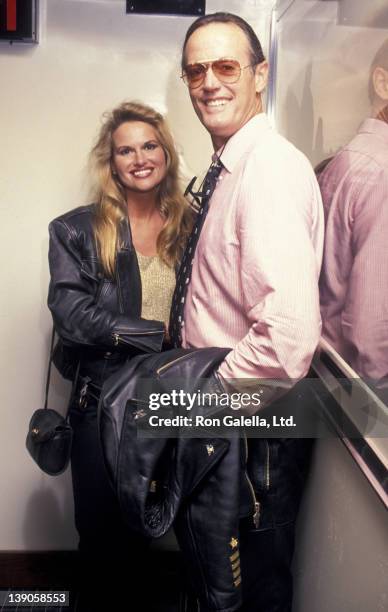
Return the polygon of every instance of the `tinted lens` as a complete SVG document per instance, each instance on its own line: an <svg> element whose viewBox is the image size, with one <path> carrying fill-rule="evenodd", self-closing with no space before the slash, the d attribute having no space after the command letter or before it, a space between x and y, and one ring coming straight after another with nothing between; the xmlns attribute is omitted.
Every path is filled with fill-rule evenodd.
<svg viewBox="0 0 388 612"><path fill-rule="evenodd" d="M199 63L188 65L183 72L182 76L186 84L191 88L195 88L200 86L204 79L210 65L217 79L224 83L233 83L237 81L241 74L241 68L239 62L235 60L220 59L205 64Z"/></svg>
<svg viewBox="0 0 388 612"><path fill-rule="evenodd" d="M241 72L241 68L239 62L235 60L217 60L212 63L212 68L213 72L218 79L222 82L227 83L231 83L235 82L239 79Z"/></svg>
<svg viewBox="0 0 388 612"><path fill-rule="evenodd" d="M203 80L206 73L206 67L201 64L193 64L186 67L183 74L183 78L189 87L195 87L200 85Z"/></svg>

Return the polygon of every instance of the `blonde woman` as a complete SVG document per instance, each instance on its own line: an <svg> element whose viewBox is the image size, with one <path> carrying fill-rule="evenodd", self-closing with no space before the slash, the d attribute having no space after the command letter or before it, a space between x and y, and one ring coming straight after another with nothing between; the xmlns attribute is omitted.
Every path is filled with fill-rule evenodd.
<svg viewBox="0 0 388 612"><path fill-rule="evenodd" d="M76 610L95 610L114 609L111 599L115 593L120 601L119 588L134 588L139 585L138 571L145 544L122 521L117 501L107 479L98 440L97 421L97 408L100 389L107 376L112 373L128 358L141 352L161 351L175 285L175 272L191 223L191 216L178 186L178 160L171 135L162 116L151 108L140 103L126 102L105 115L98 139L90 155L92 175L94 179L94 204L74 209L50 223L50 246L49 257L51 277L48 302L62 347L61 357L71 355L73 363L62 363L62 372L76 377L74 397L70 409L71 424L73 428L72 471L76 526L80 536L79 546L85 597Z"/></svg>

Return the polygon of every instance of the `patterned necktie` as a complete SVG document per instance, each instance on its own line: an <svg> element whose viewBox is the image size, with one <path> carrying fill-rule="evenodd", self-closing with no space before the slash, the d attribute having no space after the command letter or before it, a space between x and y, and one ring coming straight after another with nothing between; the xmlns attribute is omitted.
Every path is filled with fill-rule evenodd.
<svg viewBox="0 0 388 612"><path fill-rule="evenodd" d="M191 277L193 261L201 230L202 230L209 207L210 200L216 186L217 180L223 167L222 162L218 159L211 164L205 178L203 189L201 193L202 199L193 228L187 242L178 273L176 286L172 300L169 333L171 341L174 347L180 347L182 342L181 329L184 324L183 318L185 301L186 296Z"/></svg>

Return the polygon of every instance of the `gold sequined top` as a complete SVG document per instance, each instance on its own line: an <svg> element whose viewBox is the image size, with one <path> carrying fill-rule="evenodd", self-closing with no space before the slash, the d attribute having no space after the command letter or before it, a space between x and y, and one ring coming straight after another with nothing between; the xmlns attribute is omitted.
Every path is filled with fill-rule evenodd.
<svg viewBox="0 0 388 612"><path fill-rule="evenodd" d="M175 271L160 259L158 255L152 256L144 256L137 252L137 256L140 272L142 288L142 303L141 318L150 319L164 322L168 325L172 298L176 282Z"/></svg>

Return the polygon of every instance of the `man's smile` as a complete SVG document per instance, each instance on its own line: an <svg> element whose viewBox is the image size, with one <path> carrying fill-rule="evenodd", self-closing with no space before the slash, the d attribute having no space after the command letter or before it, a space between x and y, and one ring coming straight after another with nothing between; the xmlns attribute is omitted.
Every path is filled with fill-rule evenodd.
<svg viewBox="0 0 388 612"><path fill-rule="evenodd" d="M202 103L207 107L222 107L226 105L231 100L228 98L223 97L221 98L213 98L202 100Z"/></svg>

